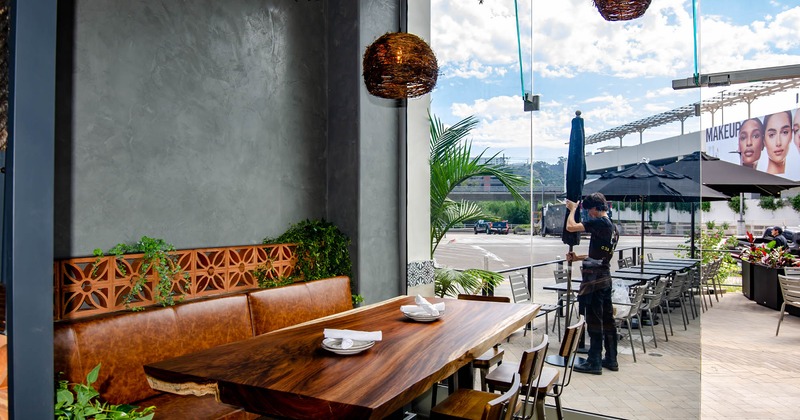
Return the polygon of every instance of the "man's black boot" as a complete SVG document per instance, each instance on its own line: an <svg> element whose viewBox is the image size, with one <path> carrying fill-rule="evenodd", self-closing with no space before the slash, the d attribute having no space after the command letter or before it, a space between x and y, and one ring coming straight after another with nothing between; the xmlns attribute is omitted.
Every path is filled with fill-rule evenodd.
<svg viewBox="0 0 800 420"><path fill-rule="evenodd" d="M602 333L589 333L590 345L588 356L585 362L579 359L576 362L574 366L574 371L593 374L601 375L602 371L601 358L603 337Z"/></svg>
<svg viewBox="0 0 800 420"><path fill-rule="evenodd" d="M617 352L618 336L615 331L614 333L605 335L604 338L605 356L600 364L604 367L612 371L619 371L619 366L617 360Z"/></svg>

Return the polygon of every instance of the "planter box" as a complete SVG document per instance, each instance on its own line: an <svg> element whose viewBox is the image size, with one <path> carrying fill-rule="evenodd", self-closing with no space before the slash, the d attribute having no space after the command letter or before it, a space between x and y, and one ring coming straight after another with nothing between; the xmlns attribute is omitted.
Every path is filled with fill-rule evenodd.
<svg viewBox="0 0 800 420"><path fill-rule="evenodd" d="M779 310L783 302L783 298L778 281L778 274L784 274L783 268L777 269L755 264L750 264L753 270L752 277L751 296L758 304L775 310ZM800 309L795 307L787 306L786 312L796 316L800 316Z"/></svg>
<svg viewBox="0 0 800 420"><path fill-rule="evenodd" d="M742 274L742 292L744 296L753 301L752 289L753 291L753 267L756 265L747 261L741 260Z"/></svg>

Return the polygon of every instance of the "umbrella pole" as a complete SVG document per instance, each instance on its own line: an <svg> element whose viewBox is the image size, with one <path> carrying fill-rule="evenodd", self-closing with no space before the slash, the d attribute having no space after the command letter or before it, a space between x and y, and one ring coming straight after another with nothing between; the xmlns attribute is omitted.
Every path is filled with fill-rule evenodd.
<svg viewBox="0 0 800 420"><path fill-rule="evenodd" d="M572 292L571 284L572 278L572 260L569 259L567 269L567 282L566 305L566 310L565 335L570 324L571 318L571 307L570 300ZM573 253L573 245L569 245L569 253Z"/></svg>
<svg viewBox="0 0 800 420"><path fill-rule="evenodd" d="M695 259L695 213L696 207L693 201L691 204L691 226L690 231L691 235L690 244L690 258Z"/></svg>
<svg viewBox="0 0 800 420"><path fill-rule="evenodd" d="M640 199L641 209L641 242L640 246L639 257L640 273L644 274L643 273L644 267L643 268L644 260L644 229L645 219L644 198L642 195Z"/></svg>

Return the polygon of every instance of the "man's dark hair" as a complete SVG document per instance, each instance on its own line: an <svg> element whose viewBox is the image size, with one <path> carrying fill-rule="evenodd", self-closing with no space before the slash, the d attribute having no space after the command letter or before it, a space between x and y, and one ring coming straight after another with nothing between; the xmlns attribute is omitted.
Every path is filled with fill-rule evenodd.
<svg viewBox="0 0 800 420"><path fill-rule="evenodd" d="M589 195L583 201L583 208L588 209L594 208L600 211L604 211L608 210L605 196L601 193L597 192Z"/></svg>
<svg viewBox="0 0 800 420"><path fill-rule="evenodd" d="M783 233L783 232L782 228L778 226L775 226L771 229L776 230L777 230L779 235Z"/></svg>

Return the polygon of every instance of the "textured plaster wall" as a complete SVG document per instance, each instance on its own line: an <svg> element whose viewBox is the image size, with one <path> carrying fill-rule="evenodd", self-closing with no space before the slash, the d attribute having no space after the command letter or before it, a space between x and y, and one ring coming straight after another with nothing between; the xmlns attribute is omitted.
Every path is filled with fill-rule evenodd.
<svg viewBox="0 0 800 420"><path fill-rule="evenodd" d="M327 99L325 2L276 0L145 0L129 1L79 0L59 3L59 35L56 167L56 258L86 255L96 246L106 249L120 241L132 241L144 235L162 237L180 249L258 243L263 237L278 235L295 221L326 216L326 149Z"/></svg>

